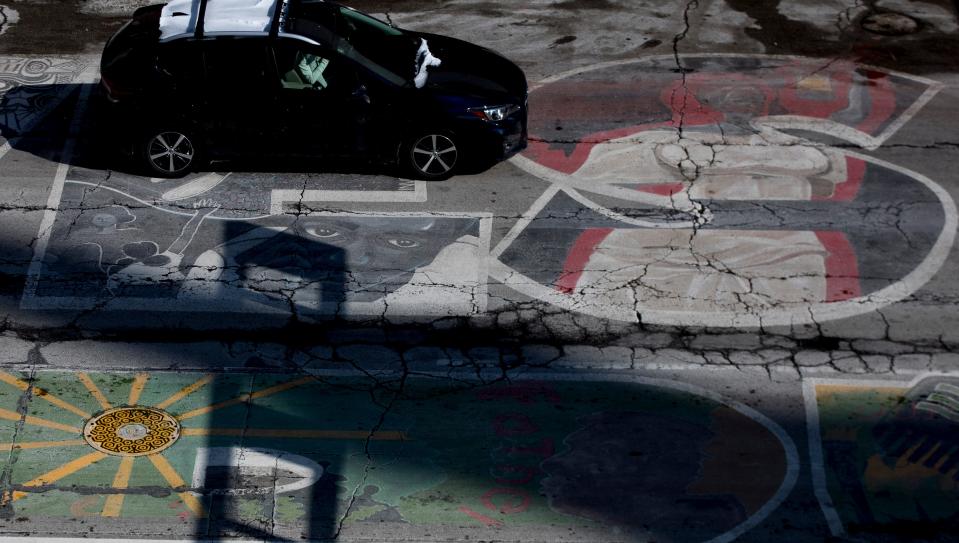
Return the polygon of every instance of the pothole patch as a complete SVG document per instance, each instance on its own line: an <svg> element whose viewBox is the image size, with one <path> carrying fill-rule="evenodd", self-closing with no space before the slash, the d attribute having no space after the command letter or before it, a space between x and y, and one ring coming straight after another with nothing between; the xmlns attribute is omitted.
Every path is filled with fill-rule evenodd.
<svg viewBox="0 0 959 543"><path fill-rule="evenodd" d="M19 21L19 13L8 6L0 5L0 35L3 35L11 26Z"/></svg>
<svg viewBox="0 0 959 543"><path fill-rule="evenodd" d="M872 13L863 18L861 24L862 28L867 31L876 34L888 36L899 36L911 34L917 32L920 26L918 21L914 18L905 14L894 12L884 12L880 13Z"/></svg>

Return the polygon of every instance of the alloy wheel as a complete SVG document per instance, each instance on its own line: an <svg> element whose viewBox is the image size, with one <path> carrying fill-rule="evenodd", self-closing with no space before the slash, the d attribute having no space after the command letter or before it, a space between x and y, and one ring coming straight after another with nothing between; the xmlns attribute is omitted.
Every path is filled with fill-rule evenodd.
<svg viewBox="0 0 959 543"><path fill-rule="evenodd" d="M423 137L416 141L412 147L412 162L417 171L428 177L438 177L449 173L455 166L458 154L455 144L449 137L439 134L432 134Z"/></svg>
<svg viewBox="0 0 959 543"><path fill-rule="evenodd" d="M178 132L162 132L151 139L148 145L148 158L155 169L170 174L181 172L190 166L194 159L195 151L192 143L186 135Z"/></svg>

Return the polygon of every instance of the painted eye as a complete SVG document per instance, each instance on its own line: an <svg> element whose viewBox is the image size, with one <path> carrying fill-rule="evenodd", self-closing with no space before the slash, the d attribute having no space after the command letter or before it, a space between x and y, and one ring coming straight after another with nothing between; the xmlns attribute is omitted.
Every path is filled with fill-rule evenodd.
<svg viewBox="0 0 959 543"><path fill-rule="evenodd" d="M326 239L333 238L340 236L340 232L336 230L331 228L317 227L308 227L304 229L311 235L315 237L322 238Z"/></svg>
<svg viewBox="0 0 959 543"><path fill-rule="evenodd" d="M395 247L402 248L414 248L419 246L421 244L419 242L414 240L402 238L391 238L387 240L389 244Z"/></svg>

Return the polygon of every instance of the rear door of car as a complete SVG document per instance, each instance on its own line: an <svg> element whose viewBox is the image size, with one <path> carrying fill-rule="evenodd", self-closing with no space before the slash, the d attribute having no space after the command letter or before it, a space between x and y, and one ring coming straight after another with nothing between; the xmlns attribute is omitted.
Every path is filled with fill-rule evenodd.
<svg viewBox="0 0 959 543"><path fill-rule="evenodd" d="M204 41L203 115L204 131L214 155L252 157L269 155L277 152L277 140L280 130L276 101L276 75L266 37L218 37Z"/></svg>
<svg viewBox="0 0 959 543"><path fill-rule="evenodd" d="M203 70L202 42L192 39L183 39L164 44L157 48L154 76L150 81L147 97L154 125L174 123L192 128L196 127L203 121L202 94Z"/></svg>

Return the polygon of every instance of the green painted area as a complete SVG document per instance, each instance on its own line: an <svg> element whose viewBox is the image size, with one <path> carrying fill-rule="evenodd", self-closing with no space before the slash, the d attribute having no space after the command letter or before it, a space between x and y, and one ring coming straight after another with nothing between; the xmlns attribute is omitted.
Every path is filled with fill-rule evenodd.
<svg viewBox="0 0 959 543"><path fill-rule="evenodd" d="M189 520L197 516L178 494L192 489L211 519L231 518L250 527L276 523L316 536L347 512L346 527L391 521L417 526L616 526L659 533L693 533L705 539L734 528L775 495L786 469L782 446L764 426L709 398L649 384L594 382L521 382L484 385L425 378L409 378L388 411L383 408L394 396L362 377L327 377L300 383L301 375L223 374L163 409L181 420L181 437L159 454L185 486L176 489L147 456L135 457L120 511L122 518ZM29 448L30 443L81 439L79 432L25 423L8 464L14 489L30 491L12 503L17 515L32 518L99 518L122 461L114 455L64 474L69 463L96 451L87 444ZM104 408L74 372L39 372L31 383L93 416ZM264 467L241 455L232 467L215 466L200 474L199 487L190 489L201 449L228 450L232 446L292 460L300 471ZM157 406L202 377L198 374L151 373L137 403L144 406ZM112 407L127 405L135 374L90 374L90 378ZM80 429L86 418L35 396L26 403L28 416ZM730 457L750 472L760 467L772 474L767 483L747 491L727 484ZM0 383L0 407L14 412L24 399L19 389ZM313 485L289 491L281 490L312 470L323 475ZM52 473L57 480L34 491L23 486ZM3 420L0 434L11 440L16 422ZM649 511L648 518L636 518L635 511ZM682 473L682 477L663 478L662 473Z"/></svg>
<svg viewBox="0 0 959 543"><path fill-rule="evenodd" d="M821 386L817 392L827 489L846 529L851 532L888 533L890 528L900 528L920 539L947 526L955 528L959 522L959 489L955 470L942 469L950 456L934 457L927 453L912 454L921 446L934 455L937 448L942 452L951 447L948 428L944 437L935 424L907 400L907 388L844 387L836 389ZM902 448L889 447L889 443L897 443ZM884 434L882 424L890 433ZM888 435L892 441L883 440Z"/></svg>

